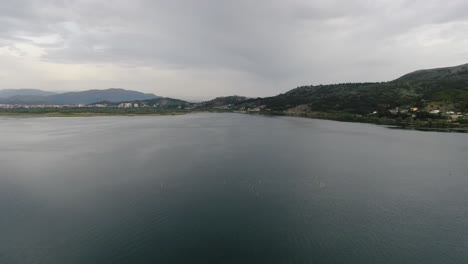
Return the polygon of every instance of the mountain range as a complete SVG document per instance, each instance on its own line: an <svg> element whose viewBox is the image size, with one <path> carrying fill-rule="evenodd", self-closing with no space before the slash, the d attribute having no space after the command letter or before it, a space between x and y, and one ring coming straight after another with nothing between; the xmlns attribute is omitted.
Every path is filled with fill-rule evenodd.
<svg viewBox="0 0 468 264"><path fill-rule="evenodd" d="M468 64L459 65L459 66L440 68L423 70L419 70L405 75L394 81L413 81L436 80L457 80L468 79Z"/></svg>
<svg viewBox="0 0 468 264"><path fill-rule="evenodd" d="M375 112L386 113L391 109L400 108L404 109L417 108L423 111L430 111L436 109L441 111L468 112L468 63L460 66L414 71L395 80L387 82L359 83L345 83L337 84L300 86L285 93L270 97L260 98L250 98L239 96L218 97L212 100L199 103L190 103L182 100L160 97L153 94L146 94L139 92L120 89L94 90L56 94L33 89L23 90L0 90L0 103L21 104L89 104L100 102L106 102L110 103L140 101L147 105L164 108L177 108L207 110L212 109L239 110L258 109L278 113L306 113L315 112L346 113L363 115Z"/></svg>
<svg viewBox="0 0 468 264"><path fill-rule="evenodd" d="M40 104L61 105L90 104L103 101L112 102L155 99L160 97L153 94L141 93L142 92L121 89L111 88L112 89L98 90L91 90L75 92L57 93L50 92L34 89L16 89L0 90L0 103L9 104L16 104L35 105Z"/></svg>
<svg viewBox="0 0 468 264"><path fill-rule="evenodd" d="M324 85L311 85L298 87L285 93L271 97L252 99L248 99L236 105L237 108L245 109L262 107L262 109L269 109L276 112L343 112L355 114L368 114L375 111L386 112L390 109L399 108L417 108L423 111L439 110L443 111L468 112L468 63L459 66L415 71L392 81L372 83L348 83Z"/></svg>
<svg viewBox="0 0 468 264"><path fill-rule="evenodd" d="M48 96L57 94L57 93L35 89L2 89L4 90L0 90L0 99L18 96Z"/></svg>

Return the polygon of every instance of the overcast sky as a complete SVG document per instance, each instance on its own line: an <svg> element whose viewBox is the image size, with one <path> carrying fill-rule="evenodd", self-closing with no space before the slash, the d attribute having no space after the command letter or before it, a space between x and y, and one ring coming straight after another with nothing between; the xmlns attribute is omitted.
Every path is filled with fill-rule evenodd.
<svg viewBox="0 0 468 264"><path fill-rule="evenodd" d="M0 89L13 88L35 88L59 91L98 89L117 87L176 97L209 97L236 94L250 96L266 96L281 93L300 85L364 81L388 81L412 70L468 63L468 0L344 0L340 1L326 0L184 0L4 0L0 0Z"/></svg>

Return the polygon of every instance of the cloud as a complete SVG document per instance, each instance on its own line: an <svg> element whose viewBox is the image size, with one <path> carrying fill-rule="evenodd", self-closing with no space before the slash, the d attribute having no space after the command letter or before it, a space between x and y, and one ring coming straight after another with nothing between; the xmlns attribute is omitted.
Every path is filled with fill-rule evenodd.
<svg viewBox="0 0 468 264"><path fill-rule="evenodd" d="M416 0L378 0L374 1L362 0L345 1L269 0L250 1L190 0L116 0L111 2L95 0L24 0L14 1L0 0L0 54L17 58L18 65L22 65L17 73L10 71L8 85L24 85L24 80L19 80L25 73L34 76L45 69L52 73L61 67L68 70L81 69L73 74L63 74L77 77L67 81L48 73L46 79L36 80L42 88L68 89L107 88L100 85L117 86L128 85L132 88L175 96L188 95L212 96L238 93L252 96L278 94L299 85L356 81L381 81L393 79L408 71L423 68L465 63L468 52L466 33L468 17L466 1ZM87 67L100 74L85 74ZM4 87L6 82L3 73L0 82ZM8 67L4 62L0 62L0 68ZM98 76L108 76L104 80Z"/></svg>

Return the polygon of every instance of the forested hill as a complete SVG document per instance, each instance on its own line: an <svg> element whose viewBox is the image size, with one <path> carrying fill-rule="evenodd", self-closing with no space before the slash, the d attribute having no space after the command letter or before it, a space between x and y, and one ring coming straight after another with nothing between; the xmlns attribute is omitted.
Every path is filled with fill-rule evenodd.
<svg viewBox="0 0 468 264"><path fill-rule="evenodd" d="M22 104L26 105L47 104L63 105L70 104L89 104L102 101L115 102L135 100L145 100L154 99L160 97L153 94L147 94L136 91L113 88L109 89L99 90L91 90L75 92L60 93L58 94L41 91L42 93L36 92L39 90L24 89L14 90L14 94L9 90L4 90L2 94L14 95L10 97L0 98L0 104ZM0 89L0 95L2 92Z"/></svg>
<svg viewBox="0 0 468 264"><path fill-rule="evenodd" d="M302 111L345 112L359 114L366 114L376 111L386 111L395 107L404 108L417 107L422 110L428 111L436 109L459 112L468 112L468 65L462 65L456 67L417 71L390 82L372 83L350 83L310 86L302 86L285 93L272 97L247 100L237 106L241 108L249 108L260 107L274 111L294 111L298 109Z"/></svg>
<svg viewBox="0 0 468 264"><path fill-rule="evenodd" d="M218 97L209 101L207 101L200 103L196 104L197 109L198 108L223 108L225 107L239 104L247 100L247 97L239 96L233 95L235 96Z"/></svg>
<svg viewBox="0 0 468 264"><path fill-rule="evenodd" d="M57 93L35 89L3 89L1 90L0 91L0 98L7 98L19 96L45 96L54 95Z"/></svg>
<svg viewBox="0 0 468 264"><path fill-rule="evenodd" d="M468 79L468 63L467 64L451 67L440 68L424 70L420 70L404 75L395 81L413 81L436 80L453 80Z"/></svg>

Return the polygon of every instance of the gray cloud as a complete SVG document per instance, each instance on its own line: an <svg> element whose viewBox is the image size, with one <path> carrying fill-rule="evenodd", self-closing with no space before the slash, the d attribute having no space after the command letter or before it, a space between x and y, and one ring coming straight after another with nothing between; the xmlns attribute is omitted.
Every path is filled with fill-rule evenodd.
<svg viewBox="0 0 468 264"><path fill-rule="evenodd" d="M238 93L249 95L272 95L303 84L330 83L348 81L372 81L389 80L412 69L465 63L468 53L468 30L468 5L467 1L415 0L399 0L309 1L305 0L235 1L203 0L192 1L128 0L105 1L87 0L24 0L14 1L0 0L0 47L14 47L19 44L33 45L43 50L40 60L46 63L69 65L111 65L127 70L129 74L149 68L158 76L163 72L164 78L150 78L136 74L141 80L121 80L118 75L113 81L103 82L91 79L82 80L86 85L135 84L156 87L171 95L194 95L199 93L207 95ZM68 81L59 85L78 87ZM182 85L179 80L183 80L193 85ZM42 85L56 85L52 80ZM171 90L160 88L162 83ZM209 78L209 81L196 78Z"/></svg>

